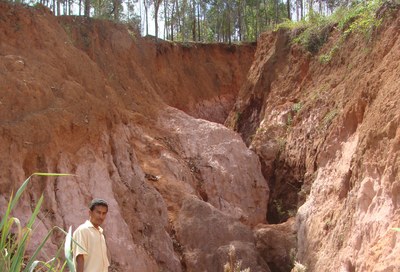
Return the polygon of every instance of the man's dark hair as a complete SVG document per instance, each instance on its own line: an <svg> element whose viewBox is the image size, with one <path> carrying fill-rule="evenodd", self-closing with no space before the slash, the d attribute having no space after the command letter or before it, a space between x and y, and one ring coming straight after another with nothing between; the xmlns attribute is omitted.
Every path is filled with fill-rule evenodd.
<svg viewBox="0 0 400 272"><path fill-rule="evenodd" d="M93 199L89 206L89 208L92 212L94 210L96 206L102 206L107 207L107 211L108 209L108 204L105 200L101 199L96 199L98 198L94 199Z"/></svg>

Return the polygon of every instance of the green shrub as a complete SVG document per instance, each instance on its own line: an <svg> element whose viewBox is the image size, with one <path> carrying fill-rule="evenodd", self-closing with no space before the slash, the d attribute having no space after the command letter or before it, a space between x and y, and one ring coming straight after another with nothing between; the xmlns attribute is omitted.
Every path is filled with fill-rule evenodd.
<svg viewBox="0 0 400 272"><path fill-rule="evenodd" d="M300 45L313 54L317 53L322 46L326 43L333 28L337 26L337 30L341 31L341 36L339 40L332 49L326 54L319 57L320 63L328 63L340 48L345 38L352 33L361 33L367 38L371 37L373 32L382 22L382 17L377 19L377 12L383 4L385 0L373 0L369 1L357 3L348 8L344 7L338 8L332 15L328 16L319 15L311 10L306 19L296 22L288 20L278 25L276 29L288 29L292 31L292 42Z"/></svg>
<svg viewBox="0 0 400 272"><path fill-rule="evenodd" d="M324 16L317 14L311 11L308 18L309 24L298 36L293 39L293 42L301 45L311 53L317 53L324 43L328 40L330 32L335 24L331 17Z"/></svg>
<svg viewBox="0 0 400 272"><path fill-rule="evenodd" d="M339 28L342 30L345 36L349 35L351 33L360 33L364 35L369 38L371 35L373 30L377 27L382 23L382 19L377 19L376 14L377 10L382 6L383 2L382 0L374 0L370 1L364 2L359 3L349 10L338 23Z"/></svg>
<svg viewBox="0 0 400 272"><path fill-rule="evenodd" d="M307 20L304 19L299 21L294 21L287 19L285 19L282 23L278 24L274 30L276 31L280 29L285 29L294 30L303 29L303 30L311 25L311 23Z"/></svg>
<svg viewBox="0 0 400 272"><path fill-rule="evenodd" d="M300 102L293 104L292 109L296 114L299 113L303 106L304 105Z"/></svg>
<svg viewBox="0 0 400 272"><path fill-rule="evenodd" d="M11 215L13 210L27 186L33 176L66 176L70 174L36 173L35 173L26 179L18 190L15 195L11 195L5 213L2 217L0 223L0 271L5 272L31 272L37 269L44 269L48 271L56 272L63 271L67 265L71 272L75 272L72 260L71 247L72 240L71 227L68 233L58 227L53 227L42 241L31 256L26 256L26 249L33 234L33 226L43 202L43 194L39 199L32 214L25 227L22 227L19 219ZM67 261L61 261L59 257L62 247L57 251L55 257L46 262L38 260L36 258L47 241L55 230L61 230L66 236L66 240L64 246L64 254ZM13 227L18 231L14 234Z"/></svg>
<svg viewBox="0 0 400 272"><path fill-rule="evenodd" d="M320 55L319 58L319 62L323 64L326 64L330 62L335 54L338 52L342 43L340 42L339 42L326 54Z"/></svg>

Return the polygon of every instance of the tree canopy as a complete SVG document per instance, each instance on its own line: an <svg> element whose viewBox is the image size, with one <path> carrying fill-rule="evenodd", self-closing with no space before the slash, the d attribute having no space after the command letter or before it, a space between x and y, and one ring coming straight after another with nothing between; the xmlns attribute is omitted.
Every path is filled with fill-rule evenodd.
<svg viewBox="0 0 400 272"><path fill-rule="evenodd" d="M55 15L75 15L106 19L127 23L137 27L145 35L149 35L149 29L155 29L155 36L174 41L215 42L255 41L261 32L275 28L280 23L290 21L301 21L314 14L329 15L339 7L350 7L359 1L345 0L21 0L29 4L41 4L50 8ZM374 0L365 0L365 2Z"/></svg>

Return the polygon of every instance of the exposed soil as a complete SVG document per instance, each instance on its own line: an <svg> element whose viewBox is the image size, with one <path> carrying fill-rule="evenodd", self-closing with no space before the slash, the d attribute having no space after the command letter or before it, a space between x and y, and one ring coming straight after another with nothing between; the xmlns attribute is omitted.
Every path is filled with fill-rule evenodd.
<svg viewBox="0 0 400 272"><path fill-rule="evenodd" d="M400 264L390 252L399 252L398 243L387 244L380 239L396 241L400 238L390 227L399 224L397 205L398 193L393 191L398 173L393 153L397 154L398 112L395 105L399 105L400 46L399 37L400 31L399 8L387 9L383 24L368 38L360 34L354 34L347 38L329 63L323 64L318 57L329 52L338 42L341 33L333 29L328 41L318 53L312 54L297 46L285 42L292 33L265 33L259 40L255 60L233 110L225 124L238 130L248 144L262 159L264 175L269 182L271 190L268 214L268 222L273 223L283 222L300 208L297 214L298 259L311 271L398 271Z"/></svg>
<svg viewBox="0 0 400 272"><path fill-rule="evenodd" d="M85 205L92 197L101 196L110 200L111 213L105 228L109 236L113 271L221 271L231 244L236 246L238 257L253 271L291 271L293 259L301 262L311 271L399 271L400 235L390 229L400 226L399 158L400 50L400 14L398 9L388 10L383 23L368 40L360 35L350 35L328 64L320 63L318 56L327 52L336 44L340 34L333 27L328 41L320 51L312 54L291 42L292 32L284 30L262 34L256 44L181 44L141 37L127 26L79 17L55 17L45 8L32 8L0 2L0 211L4 210L11 191L33 172L69 172L77 175L68 179L38 179L31 184L16 213L24 222L41 193L46 197L32 247L54 225L74 227L86 217ZM63 236L53 238L47 250L52 251Z"/></svg>

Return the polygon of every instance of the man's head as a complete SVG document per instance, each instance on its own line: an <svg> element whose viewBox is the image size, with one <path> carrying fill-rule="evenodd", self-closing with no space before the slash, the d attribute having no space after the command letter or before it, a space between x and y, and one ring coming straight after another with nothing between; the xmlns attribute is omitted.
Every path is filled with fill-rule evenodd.
<svg viewBox="0 0 400 272"><path fill-rule="evenodd" d="M89 206L89 213L90 221L93 225L94 227L98 228L104 221L106 217L108 210L108 204L105 200L101 199L93 199Z"/></svg>

